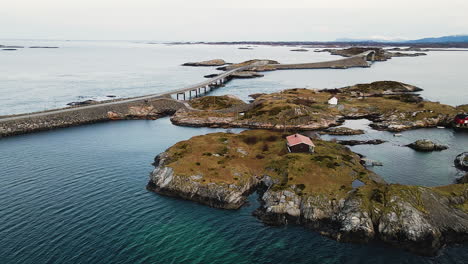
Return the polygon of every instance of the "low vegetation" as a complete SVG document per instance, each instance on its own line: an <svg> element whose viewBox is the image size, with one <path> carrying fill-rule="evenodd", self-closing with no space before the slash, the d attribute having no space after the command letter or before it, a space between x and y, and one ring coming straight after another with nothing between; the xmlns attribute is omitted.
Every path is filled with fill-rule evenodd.
<svg viewBox="0 0 468 264"><path fill-rule="evenodd" d="M175 174L189 177L193 175L201 175L200 180L207 183L213 182L217 183L234 184L244 181L253 176L258 177L269 175L276 182L275 189L295 188L299 186L299 192L303 195L314 193L321 193L329 195L344 195L352 189L351 185L354 180L358 179L367 184L374 185L373 181L368 177L371 173L359 163L359 156L352 152L346 147L329 141L315 140L316 153L288 153L284 139L287 134L263 130L250 130L240 134L218 133L195 137L187 141L179 142L168 150L170 163L165 165L173 168Z"/></svg>
<svg viewBox="0 0 468 264"><path fill-rule="evenodd" d="M199 181L205 184L214 183L224 185L234 184L239 185L248 181L252 177L261 178L267 175L274 181L273 190L291 190L300 196L320 196L338 200L347 197L353 189L352 184L357 179L365 184L354 191L361 199L363 208L385 210L393 196L407 202L422 212L428 212L427 204L422 199L423 193L435 193L450 200L450 197L455 197L453 206L468 213L468 200L462 200L458 197L468 197L468 184L456 184L439 187L433 187L409 186L397 184L386 184L376 175L361 165L359 156L346 147L334 142L314 139L315 153L291 153L287 152L285 137L289 134L264 130L249 130L239 134L227 133L216 133L194 137L186 141L179 142L167 150L169 161L166 166L171 167L176 175L184 177L190 177L197 176L195 181Z"/></svg>
<svg viewBox="0 0 468 264"><path fill-rule="evenodd" d="M368 118L375 122L375 127L379 129L400 130L422 127L432 127L440 125L449 125L455 115L460 112L466 112L468 109L467 105L459 106L458 108L436 102L424 101L415 91L422 90L414 86L402 83L389 81L382 81L366 84L359 84L339 89L314 90L310 89L291 89L276 93L256 95L254 101L243 115L236 116L231 113L220 114L209 111L186 112L174 118L182 117L185 123L196 122L207 124L213 121L200 120L211 117L224 118L231 118L229 123L235 124L240 127L272 128L277 129L287 128L308 130L313 129L321 129L336 125L347 118ZM221 102L224 98L220 98L218 103L213 103L214 107L203 105L198 109L216 109L230 106ZM333 96L338 97L338 105L329 105L327 100ZM215 100L212 96L205 101Z"/></svg>
<svg viewBox="0 0 468 264"><path fill-rule="evenodd" d="M194 99L189 101L190 106L196 109L203 110L218 110L232 107L236 105L244 105L245 103L241 100L231 96L205 96L203 97Z"/></svg>

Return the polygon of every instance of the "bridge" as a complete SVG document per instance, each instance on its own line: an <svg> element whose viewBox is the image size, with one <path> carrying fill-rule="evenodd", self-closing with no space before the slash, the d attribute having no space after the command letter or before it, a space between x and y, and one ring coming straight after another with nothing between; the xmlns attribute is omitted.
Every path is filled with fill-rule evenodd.
<svg viewBox="0 0 468 264"><path fill-rule="evenodd" d="M188 98L201 96L202 92L205 94L231 80L234 73L248 70L260 67L267 66L277 70L298 69L337 68L362 67L369 67L370 65L367 60L373 61L375 51L371 50L348 58L324 62L297 64L268 64L268 61L257 61L248 65L236 68L225 72L207 80L187 87L170 91L153 94L131 98L110 101L88 105L65 108L39 112L0 117L0 138L3 137L57 128L74 126L84 124L100 122L116 119L142 119L147 118L151 119L172 113L182 108L187 108L187 104L184 102ZM173 95L177 99L172 99Z"/></svg>

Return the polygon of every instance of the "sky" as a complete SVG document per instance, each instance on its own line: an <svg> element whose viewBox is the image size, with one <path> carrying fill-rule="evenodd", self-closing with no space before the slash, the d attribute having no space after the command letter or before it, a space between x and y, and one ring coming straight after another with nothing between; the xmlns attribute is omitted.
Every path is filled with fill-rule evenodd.
<svg viewBox="0 0 468 264"><path fill-rule="evenodd" d="M219 0L15 0L13 1L2 1L0 11L0 39L62 39L85 40L143 40L166 41L332 41L339 38L412 39L437 36L468 34L468 0L462 0L319 0L237 0L233 1Z"/></svg>

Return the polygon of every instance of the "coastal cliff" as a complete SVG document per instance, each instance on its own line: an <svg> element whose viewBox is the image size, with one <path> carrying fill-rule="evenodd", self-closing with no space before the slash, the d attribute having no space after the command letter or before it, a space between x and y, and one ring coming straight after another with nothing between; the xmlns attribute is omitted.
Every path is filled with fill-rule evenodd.
<svg viewBox="0 0 468 264"><path fill-rule="evenodd" d="M261 206L253 213L264 223L273 225L298 224L317 231L324 235L342 242L364 243L378 241L424 255L434 255L445 245L468 241L468 184L459 184L437 187L408 186L396 184L388 184L379 176L365 168L360 162L360 157L346 147L336 143L315 139L315 153L288 153L284 141L284 134L276 132L260 130L249 130L239 134L219 133L198 136L186 141L179 142L155 158L155 169L151 174L147 188L158 193L194 201L218 208L236 209L244 204L249 194L256 191L260 194Z"/></svg>

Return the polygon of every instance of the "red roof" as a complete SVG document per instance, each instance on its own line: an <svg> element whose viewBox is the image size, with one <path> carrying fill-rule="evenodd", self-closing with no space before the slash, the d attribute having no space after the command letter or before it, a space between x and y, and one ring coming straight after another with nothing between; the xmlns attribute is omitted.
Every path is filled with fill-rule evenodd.
<svg viewBox="0 0 468 264"><path fill-rule="evenodd" d="M303 143L304 144L306 144L310 146L315 146L309 137L304 136L300 134L296 134L286 137L288 145L291 146L292 146Z"/></svg>

